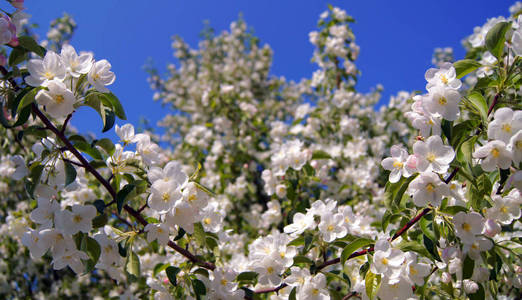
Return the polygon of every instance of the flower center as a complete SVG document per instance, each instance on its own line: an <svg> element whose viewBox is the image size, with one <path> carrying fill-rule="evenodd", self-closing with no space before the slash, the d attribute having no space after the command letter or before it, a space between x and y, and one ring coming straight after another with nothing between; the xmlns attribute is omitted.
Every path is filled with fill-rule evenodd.
<svg viewBox="0 0 522 300"><path fill-rule="evenodd" d="M330 225L327 227L327 231L333 231L334 230L334 226L332 225Z"/></svg>
<svg viewBox="0 0 522 300"><path fill-rule="evenodd" d="M432 183L428 183L426 186L426 190L429 192L433 192L435 188L435 187Z"/></svg>
<svg viewBox="0 0 522 300"><path fill-rule="evenodd" d="M500 152L497 148L493 148L491 151L491 155L495 158L498 158L500 154Z"/></svg>
<svg viewBox="0 0 522 300"><path fill-rule="evenodd" d="M162 199L164 202L168 202L170 199L170 194L165 192L165 193L162 194Z"/></svg>
<svg viewBox="0 0 522 300"><path fill-rule="evenodd" d="M314 295L318 295L319 294L319 290L316 288L315 287L312 291L313 296Z"/></svg>
<svg viewBox="0 0 522 300"><path fill-rule="evenodd" d="M511 125L507 123L502 125L502 130L506 132L511 133L512 129Z"/></svg>
<svg viewBox="0 0 522 300"><path fill-rule="evenodd" d="M388 259L384 257L381 259L381 263L384 265L387 265L388 263Z"/></svg>
<svg viewBox="0 0 522 300"><path fill-rule="evenodd" d="M431 163L434 161L435 161L436 157L436 155L432 153L430 153L428 154L426 159Z"/></svg>
<svg viewBox="0 0 522 300"><path fill-rule="evenodd" d="M447 84L448 82L448 80L445 74L441 74L440 77L440 79L443 84Z"/></svg>
<svg viewBox="0 0 522 300"><path fill-rule="evenodd" d="M467 223L463 223L462 226L461 226L464 231L469 232L471 231L471 225Z"/></svg>
<svg viewBox="0 0 522 300"><path fill-rule="evenodd" d="M191 194L188 198L189 201L191 202L197 200L197 196L195 194Z"/></svg>
<svg viewBox="0 0 522 300"><path fill-rule="evenodd" d="M221 279L220 284L221 282L221 285L225 286L228 282L226 279Z"/></svg>
<svg viewBox="0 0 522 300"><path fill-rule="evenodd" d="M409 266L409 270L411 275L415 275L419 272L412 266Z"/></svg>
<svg viewBox="0 0 522 300"><path fill-rule="evenodd" d="M83 219L81 215L75 215L73 219L75 223L80 223L82 220Z"/></svg>
<svg viewBox="0 0 522 300"><path fill-rule="evenodd" d="M268 274L272 274L274 271L273 267L269 266L267 269Z"/></svg>
<svg viewBox="0 0 522 300"><path fill-rule="evenodd" d="M438 100L438 103L441 105L445 105L447 104L447 100L446 98L442 96L442 98L441 96Z"/></svg>
<svg viewBox="0 0 522 300"><path fill-rule="evenodd" d="M505 214L509 213L508 212L508 208L506 206L502 206L500 209L501 212Z"/></svg>
<svg viewBox="0 0 522 300"><path fill-rule="evenodd" d="M55 74L51 72L47 71L49 72L45 72L44 75L44 77L49 80L52 80L55 76Z"/></svg>
<svg viewBox="0 0 522 300"><path fill-rule="evenodd" d="M64 97L61 95L56 95L54 98L56 102L56 103L60 104L64 102Z"/></svg>
<svg viewBox="0 0 522 300"><path fill-rule="evenodd" d="M206 225L212 224L211 223L211 219L207 217L208 218L204 218L204 220L203 220Z"/></svg>
<svg viewBox="0 0 522 300"><path fill-rule="evenodd" d="M393 167L397 169L399 169L403 167L403 163L399 161L395 161L393 164Z"/></svg>
<svg viewBox="0 0 522 300"><path fill-rule="evenodd" d="M520 140L515 143L517 148L518 148L519 151L522 151L522 140Z"/></svg>

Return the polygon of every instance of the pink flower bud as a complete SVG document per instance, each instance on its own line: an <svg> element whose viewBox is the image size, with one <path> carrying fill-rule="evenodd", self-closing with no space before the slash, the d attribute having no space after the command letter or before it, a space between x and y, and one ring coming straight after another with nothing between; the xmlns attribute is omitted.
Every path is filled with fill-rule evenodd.
<svg viewBox="0 0 522 300"><path fill-rule="evenodd" d="M23 10L24 8L24 0L11 0L11 5L16 8L20 10Z"/></svg>
<svg viewBox="0 0 522 300"><path fill-rule="evenodd" d="M441 276L441 281L446 284L450 283L452 279L451 275L449 273L445 272L443 272Z"/></svg>
<svg viewBox="0 0 522 300"><path fill-rule="evenodd" d="M487 219L485 223L484 231L484 235L485 235L491 238L500 233L501 231L501 227L498 223L491 219Z"/></svg>

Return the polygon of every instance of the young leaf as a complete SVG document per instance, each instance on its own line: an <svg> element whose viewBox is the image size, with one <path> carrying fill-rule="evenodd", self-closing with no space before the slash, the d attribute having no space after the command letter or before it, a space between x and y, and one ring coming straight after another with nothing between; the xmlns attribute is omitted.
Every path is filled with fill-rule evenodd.
<svg viewBox="0 0 522 300"><path fill-rule="evenodd" d="M326 152L321 150L317 150L312 153L312 160L317 159L329 159L332 157Z"/></svg>
<svg viewBox="0 0 522 300"><path fill-rule="evenodd" d="M101 252L101 248L97 241L87 235L83 235L81 242L80 250L84 252L89 256L89 260L85 263L86 267L85 273L87 273L91 272L94 268L100 256Z"/></svg>
<svg viewBox="0 0 522 300"><path fill-rule="evenodd" d="M381 277L380 276L375 274L370 271L367 271L365 279L365 283L366 293L369 299L373 299L373 298L377 293L380 282Z"/></svg>
<svg viewBox="0 0 522 300"><path fill-rule="evenodd" d="M134 276L138 277L140 273L140 262L139 258L135 252L133 250L128 256L126 266L126 271L130 274L134 275Z"/></svg>
<svg viewBox="0 0 522 300"><path fill-rule="evenodd" d="M20 36L19 38L18 36L19 46L27 50L35 53L41 57L44 57L46 50L46 49L37 44L35 40L32 37L28 36Z"/></svg>
<svg viewBox="0 0 522 300"><path fill-rule="evenodd" d="M67 186L73 182L75 181L77 174L76 170L74 166L68 162L64 162L65 168L65 176L66 174L65 182L65 186Z"/></svg>
<svg viewBox="0 0 522 300"><path fill-rule="evenodd" d="M487 122L488 117L487 113L489 108L487 103L483 96L479 93L480 92L475 91L468 96L468 98L470 101L480 113L483 123Z"/></svg>
<svg viewBox="0 0 522 300"><path fill-rule="evenodd" d="M506 32L511 28L511 24L507 22L499 22L489 30L486 36L485 41L486 47L496 58L501 58L504 47L505 40L505 36Z"/></svg>
<svg viewBox="0 0 522 300"><path fill-rule="evenodd" d="M204 284L201 280L197 279L192 279L192 284L194 291L198 296L205 295L206 295L206 288Z"/></svg>
<svg viewBox="0 0 522 300"><path fill-rule="evenodd" d="M126 115L122 106L119 100L114 94L110 93L104 93L103 96L112 105L115 115L122 120L126 120Z"/></svg>
<svg viewBox="0 0 522 300"><path fill-rule="evenodd" d="M35 97L39 90L43 88L38 87L36 88L34 88L25 94L20 101L19 105L18 103L17 112L18 114L27 106L33 103L35 99Z"/></svg>
<svg viewBox="0 0 522 300"><path fill-rule="evenodd" d="M460 79L464 76L480 67L481 65L480 63L474 60L470 59L465 59L457 61L453 64L453 65L456 71L456 77Z"/></svg>
<svg viewBox="0 0 522 300"><path fill-rule="evenodd" d="M179 268L171 266L167 266L165 270L168 278L172 285L177 286L177 279L176 277L180 270ZM158 273L160 272L159 270Z"/></svg>
<svg viewBox="0 0 522 300"><path fill-rule="evenodd" d="M255 278L259 275L255 272L243 272L239 274L236 279L238 281L251 281L255 280Z"/></svg>
<svg viewBox="0 0 522 300"><path fill-rule="evenodd" d="M132 184L127 184L117 193L116 197L117 209L119 214L120 214L125 203L127 197L129 193L133 190L135 186Z"/></svg>
<svg viewBox="0 0 522 300"><path fill-rule="evenodd" d="M373 240L362 238L360 238L355 240L346 246L343 250L341 256L341 264L344 265L344 264L350 255L358 249L364 247L371 245L373 242Z"/></svg>

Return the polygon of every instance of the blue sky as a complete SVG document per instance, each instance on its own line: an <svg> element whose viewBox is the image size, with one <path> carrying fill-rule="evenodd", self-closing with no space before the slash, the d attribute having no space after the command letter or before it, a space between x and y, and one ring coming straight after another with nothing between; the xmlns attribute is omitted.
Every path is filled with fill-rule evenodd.
<svg viewBox="0 0 522 300"><path fill-rule="evenodd" d="M73 16L79 26L71 44L78 50L94 51L96 59L106 59L110 61L116 74L116 81L110 88L120 99L127 112L128 122L136 125L141 117L146 117L153 125L164 116L166 111L159 103L153 102L152 96L143 67L148 58L152 58L158 68L163 72L167 63L174 61L171 48L171 35L179 35L193 47L197 45L204 20L208 20L218 33L224 30L242 13L248 25L252 27L262 43L270 44L274 52L272 74L295 80L310 78L316 66L310 62L313 48L308 39L308 32L315 30L319 14L327 8L327 3L343 8L357 20L352 27L361 50L357 65L362 72L358 85L358 91L365 92L379 83L384 85L384 101L401 90L422 90L425 84L424 73L431 65L431 56L435 47L453 47L456 59L460 59L465 54L460 41L473 32L473 27L481 25L489 18L509 14L508 9L514 2L502 0L480 1L476 0L402 1L328 1L306 0L218 1L214 0L196 1L162 0L148 1L126 0L99 0L79 1L63 0L41 1L26 1L27 12L32 15L32 21L40 25L39 33L43 38L51 20L67 12ZM87 108L82 108L73 119L73 124L82 132L92 132L101 137L102 126L96 113Z"/></svg>

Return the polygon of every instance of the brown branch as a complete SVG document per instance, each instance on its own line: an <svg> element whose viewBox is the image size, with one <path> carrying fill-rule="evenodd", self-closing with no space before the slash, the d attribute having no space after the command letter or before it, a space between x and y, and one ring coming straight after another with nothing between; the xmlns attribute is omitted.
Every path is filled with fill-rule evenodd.
<svg viewBox="0 0 522 300"><path fill-rule="evenodd" d="M357 295L359 293L355 292L352 292L350 293L344 297L343 296L342 300L346 300L351 298L352 297Z"/></svg>
<svg viewBox="0 0 522 300"><path fill-rule="evenodd" d="M68 115L65 120L60 131L63 135L64 134L67 127L68 123L70 120L72 116L72 113Z"/></svg>
<svg viewBox="0 0 522 300"><path fill-rule="evenodd" d="M80 161L82 167L94 176L106 189L114 200L116 199L116 192L107 180L94 168L90 164L76 148L72 144L62 132L56 128L48 118L40 111L34 102L32 105L32 110L45 125L50 130L64 143L66 148ZM167 245L184 256L192 262L200 266L211 270L215 270L215 265L211 263L202 260L187 250L182 248L173 241L169 241ZM148 223L142 215L131 207L124 204L123 208L138 221L141 225L146 226Z"/></svg>

